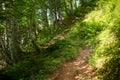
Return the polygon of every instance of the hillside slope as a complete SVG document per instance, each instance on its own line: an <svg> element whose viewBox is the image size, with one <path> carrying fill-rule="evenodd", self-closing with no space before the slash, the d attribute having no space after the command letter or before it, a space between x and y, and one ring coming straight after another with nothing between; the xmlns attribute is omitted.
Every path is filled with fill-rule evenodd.
<svg viewBox="0 0 120 80"><path fill-rule="evenodd" d="M103 0L97 2L98 6L99 7L94 8L94 10L87 14L84 20L80 21L80 22L75 24L76 27L72 28L72 31L68 34L71 34L71 38L73 35L77 35L79 36L81 45L85 45L91 47L92 49L92 54L89 58L89 60L88 60L91 65L94 66L94 67L98 73L97 73L98 75L97 80L119 80L120 78L120 59L120 14L119 16L120 8L120 4L119 0L111 0L107 1Z"/></svg>
<svg viewBox="0 0 120 80"><path fill-rule="evenodd" d="M119 0L100 0L95 2L96 6L95 8L91 8L90 6L84 6L84 7L77 10L76 11L78 16L74 18L70 18L71 24L67 23L66 22L68 28L70 28L69 31L65 32L62 36L54 37L52 37L57 39L51 39L53 43L53 44L48 45L50 46L41 50L42 54L26 56L25 60L13 66L9 66L3 69L1 72L2 73L9 75L13 77L18 80L46 80L48 76L48 75L53 73L52 78L50 75L50 80L59 80L63 79L74 80L84 80L88 79L99 80L119 80L120 78L120 67L119 69L120 63L120 14L119 16L120 8L120 4ZM86 70L86 72L81 72L82 70ZM79 48L81 50L78 52ZM77 57L75 59L75 56L79 56ZM54 72L57 70L59 72ZM93 74L96 72L96 75ZM67 72L68 70L68 74L67 76ZM78 18L78 20L75 19ZM63 37L62 38L62 39L59 38ZM74 23L71 22L73 21ZM83 60L83 65L82 63Z"/></svg>

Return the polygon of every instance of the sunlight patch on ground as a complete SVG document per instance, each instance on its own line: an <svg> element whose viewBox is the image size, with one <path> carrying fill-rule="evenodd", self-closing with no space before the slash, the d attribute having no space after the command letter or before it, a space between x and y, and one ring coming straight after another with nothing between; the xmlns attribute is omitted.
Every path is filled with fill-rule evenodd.
<svg viewBox="0 0 120 80"><path fill-rule="evenodd" d="M96 67L98 68L102 68L102 67L105 62L106 58L101 58L97 60L96 63Z"/></svg>

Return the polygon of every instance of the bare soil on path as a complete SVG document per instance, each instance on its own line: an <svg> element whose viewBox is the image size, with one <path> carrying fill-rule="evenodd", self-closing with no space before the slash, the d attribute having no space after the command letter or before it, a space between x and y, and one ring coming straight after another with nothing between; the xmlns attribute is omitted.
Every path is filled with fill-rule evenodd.
<svg viewBox="0 0 120 80"><path fill-rule="evenodd" d="M88 64L87 61L88 56L90 56L91 51L92 50L88 48L82 49L84 48L80 48L79 51L78 55L75 57L75 59L65 62L64 62L60 68L61 69L56 70L53 74L51 74L48 80L93 80L91 79L95 76L95 72L93 68L93 67Z"/></svg>

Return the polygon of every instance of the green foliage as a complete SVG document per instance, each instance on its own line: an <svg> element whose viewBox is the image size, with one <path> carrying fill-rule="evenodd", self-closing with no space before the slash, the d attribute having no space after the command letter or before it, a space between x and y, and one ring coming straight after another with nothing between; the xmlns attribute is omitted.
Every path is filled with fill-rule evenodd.
<svg viewBox="0 0 120 80"><path fill-rule="evenodd" d="M98 73L100 77L101 75L101 79L106 80L117 80L119 79L120 71L119 65L120 67L120 57L119 59L120 53L120 49L119 51L120 45L119 41L120 39L120 35L119 37L120 29L120 18L119 14L120 10L120 2L117 0L118 1L112 0L108 1L103 0L97 1L96 1L97 3L95 4L99 6L94 8L96 10L91 11L90 13L86 15L84 20L83 21L79 21L72 27L70 32L67 34L72 38L79 37L80 43L80 45L85 45L90 46L93 50L88 62L92 65L97 69L99 70Z"/></svg>
<svg viewBox="0 0 120 80"><path fill-rule="evenodd" d="M98 25L99 26L95 25L91 27L96 31L90 32L88 33L91 33L94 37L95 35L94 42L90 44L94 44L95 45L91 48L93 48L93 52L91 53L93 53L89 59L89 63L95 67L96 68L100 70L98 72L100 77L101 74L101 78L104 80L118 80L119 78L119 74L120 74L119 70L120 60L118 56L120 56L119 51L120 50L118 50L120 46L119 42L119 38L118 34L120 33L120 28L119 30L120 26L119 28L120 24L119 21L120 19L118 15L119 15L118 13L120 9L118 9L118 7L120 8L119 3L120 5L119 1L117 4L116 2L118 1L112 0L108 1L104 1L104 3L102 2L103 4L101 5L100 3L98 4L102 6L99 6L99 9L94 11L87 15L89 16L87 16L88 18L84 21L88 24L92 23L93 24L100 24ZM94 34L92 33L97 32L97 31L99 32L98 33L94 35ZM90 38L92 37L88 35L88 38ZM94 27L98 27L98 29L97 29ZM101 30L99 31L97 30Z"/></svg>
<svg viewBox="0 0 120 80"><path fill-rule="evenodd" d="M41 45L46 43L48 39L49 38L44 38L40 39L38 38L36 42L37 45Z"/></svg>
<svg viewBox="0 0 120 80"><path fill-rule="evenodd" d="M68 60L74 57L76 53L75 53L77 50L71 41L67 40L60 40L56 41L56 43L50 46L47 50L47 52L51 52L48 54L52 54L50 55L56 58L60 58L59 57L64 60Z"/></svg>
<svg viewBox="0 0 120 80"><path fill-rule="evenodd" d="M0 25L0 36L1 34L2 33L5 26L1 24Z"/></svg>
<svg viewBox="0 0 120 80"><path fill-rule="evenodd" d="M103 79L104 80L119 80L120 70L120 66L119 68L120 64L120 59L116 57L111 58L104 66L104 69L100 70L99 72L100 76L102 73ZM107 75L104 75L105 74Z"/></svg>
<svg viewBox="0 0 120 80"><path fill-rule="evenodd" d="M6 68L5 68L3 73L7 74L14 77L15 79L20 80L45 80L47 79L47 75L51 73L59 67L61 63L62 62L66 60L70 60L70 59L74 58L74 57L77 52L77 50L75 46L71 41L67 40L57 40L55 44L52 45L45 50L43 51L42 55L32 55L26 56L25 60L24 60L21 62L13 66L9 66Z"/></svg>
<svg viewBox="0 0 120 80"><path fill-rule="evenodd" d="M46 49L43 50L41 54L34 55L34 53L27 56L25 56L25 59L17 64L13 66L9 66L4 69L2 73L4 73L13 76L15 79L20 80L45 80L47 79L47 75L50 74L60 66L61 62L66 61L64 60L69 60L73 59L77 52L79 47L84 45L86 46L90 46L93 50L91 55L89 58L89 63L95 67L95 68L100 70L98 71L99 75L101 75L103 80L118 80L118 79L120 75L120 67L119 69L120 63L120 34L120 18L119 14L120 10L120 4L119 0L92 0L84 6L80 6L74 10L74 16L69 16L68 14L67 16L67 11L70 13L68 8L69 8L70 5L68 0L66 0L66 8L67 10L63 10L66 12L66 14L62 15L67 17L66 18L63 23L66 23L61 27L58 32L54 33L54 29L50 30L51 28L50 24L46 22L48 17L49 18L56 18L52 16L59 12L55 12L57 5L54 5L49 8L49 5L56 4L60 2L54 2L39 0L41 1L40 6L34 6L35 10L41 10L37 12L36 11L36 16L34 16L33 23L35 22L34 26L33 24L32 36L36 38L36 42L37 46L43 45L51 40L57 33L61 32L60 30L63 30L72 24L71 30L68 33L65 37L65 40L55 40L55 43L51 45ZM29 19L30 15L29 13L31 8L32 3L31 5L30 1L24 0L21 1L17 1L15 5L16 5L15 14L14 14L18 21L20 30L20 34L24 37L21 38L28 38L26 37L29 33L28 27L30 23ZM31 40L25 39L28 40L25 46L23 44L22 46L22 50L27 52L27 50L34 50L32 45ZM40 31L34 28L36 23L44 25L43 26L44 30ZM47 11L47 8L50 12L52 11L53 13L50 13L51 16L46 15ZM3 24L0 24L0 33L4 28ZM23 5L24 2L25 6L21 6L19 5ZM64 7L61 7L61 9L64 9L65 5ZM38 20L36 19L40 19L40 23ZM74 22L77 21L75 24L73 24ZM92 12L93 7L95 7ZM78 21L77 20L79 19L82 19ZM67 24L65 28L64 26ZM32 13L35 15L34 12ZM21 15L26 14L23 16ZM23 31L27 30L26 32ZM50 20L53 21L53 19ZM35 1L38 2L40 1ZM89 13L90 10L91 12Z"/></svg>
<svg viewBox="0 0 120 80"><path fill-rule="evenodd" d="M80 6L76 8L74 12L74 15L75 17L84 18L85 15L92 10L92 7L90 6L84 6L82 7Z"/></svg>

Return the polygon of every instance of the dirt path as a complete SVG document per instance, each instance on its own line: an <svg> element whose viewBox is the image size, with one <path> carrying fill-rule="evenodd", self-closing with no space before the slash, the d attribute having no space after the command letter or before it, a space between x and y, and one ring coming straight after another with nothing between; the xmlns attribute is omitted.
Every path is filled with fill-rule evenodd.
<svg viewBox="0 0 120 80"><path fill-rule="evenodd" d="M91 80L91 78L95 76L95 73L93 69L90 65L88 65L86 61L88 56L90 55L91 50L89 49L84 49L80 48L79 53L75 59L70 61L66 62L63 63L61 68L57 70L50 76L49 80Z"/></svg>

